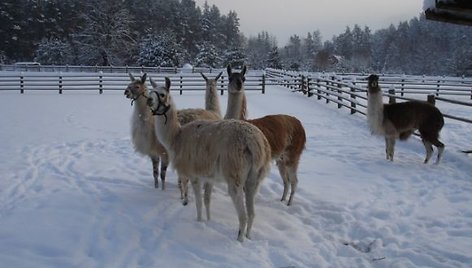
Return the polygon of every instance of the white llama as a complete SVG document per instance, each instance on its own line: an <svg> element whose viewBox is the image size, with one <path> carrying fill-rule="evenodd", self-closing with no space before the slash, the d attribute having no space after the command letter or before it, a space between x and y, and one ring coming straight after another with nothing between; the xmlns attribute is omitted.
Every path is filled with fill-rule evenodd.
<svg viewBox="0 0 472 268"><path fill-rule="evenodd" d="M160 177L162 182L162 190L165 190L165 182L166 170L169 162L167 153L164 147L158 141L155 134L154 120L152 114L147 105L148 91L145 84L147 74L145 74L139 79L135 79L130 72L129 75L131 82L124 91L124 95L131 100L131 104L134 105L134 109L131 120L131 132L132 140L135 150L139 153L150 157L153 167L153 172L155 188L158 188L159 182L159 163L161 159Z"/></svg>
<svg viewBox="0 0 472 268"><path fill-rule="evenodd" d="M198 221L202 221L202 205L201 182L205 182L205 194L204 201L206 209L207 219L210 219L210 202L212 185L219 180L227 183L228 190L238 214L239 224L238 240L242 242L245 236L249 239L255 214L254 209L255 196L261 182L268 172L270 165L270 147L267 140L259 129L248 123L238 120L226 120L212 121L198 120L182 126L178 121L176 108L170 94L170 81L167 77L165 86L158 87L155 82L151 80L153 87L148 103L155 116L155 124L157 136L169 153L171 161L179 176L190 178L195 195Z"/></svg>

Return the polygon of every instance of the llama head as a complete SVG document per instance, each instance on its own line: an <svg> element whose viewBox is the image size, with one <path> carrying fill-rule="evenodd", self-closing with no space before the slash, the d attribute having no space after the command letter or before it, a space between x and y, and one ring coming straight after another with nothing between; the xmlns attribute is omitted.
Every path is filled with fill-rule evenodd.
<svg viewBox="0 0 472 268"><path fill-rule="evenodd" d="M132 99L132 103L140 97L142 96L146 97L147 95L147 89L145 83L147 75L145 72L140 79L135 79L133 75L130 72L129 75L131 81L128 85L124 92L124 94L127 98Z"/></svg>
<svg viewBox="0 0 472 268"><path fill-rule="evenodd" d="M154 115L166 115L167 111L170 109L171 103L170 89L171 83L170 79L167 77L165 77L165 86L159 86L150 76L150 81L153 88L150 92L147 101L147 103L151 110Z"/></svg>
<svg viewBox="0 0 472 268"><path fill-rule="evenodd" d="M203 74L204 73L200 73L202 77L203 77L206 82L206 85L207 89L210 88L215 88L216 90L218 80L221 76L223 72L220 72L214 79L206 78L208 77Z"/></svg>
<svg viewBox="0 0 472 268"><path fill-rule="evenodd" d="M229 80L228 87L228 93L238 93L243 91L244 89L245 76L246 70L246 66L244 65L241 71L242 72L236 73L232 72L231 67L230 65L227 66L228 80Z"/></svg>
<svg viewBox="0 0 472 268"><path fill-rule="evenodd" d="M371 75L367 77L368 83L368 93L376 93L380 91L380 88L378 83L379 77L378 75L372 74Z"/></svg>

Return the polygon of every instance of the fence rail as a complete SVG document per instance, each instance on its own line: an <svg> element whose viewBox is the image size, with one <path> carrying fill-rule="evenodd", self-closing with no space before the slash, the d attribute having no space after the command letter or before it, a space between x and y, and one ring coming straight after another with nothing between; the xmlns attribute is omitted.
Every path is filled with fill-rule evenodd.
<svg viewBox="0 0 472 268"><path fill-rule="evenodd" d="M273 69L266 69L266 85L279 85L284 86L293 90L302 92L309 97L315 97L319 100L324 100L328 103L333 102L340 108L344 107L350 110L351 114L358 113L366 115L367 105L367 74L337 74L315 73L307 73L288 71ZM472 106L472 86L472 78L458 77L431 77L421 76L391 75L380 75L379 83L381 87L389 90L383 94L389 98L390 103L399 101L412 100L419 100L428 101L434 103L437 101L445 102L455 105L467 107ZM444 117L468 123L472 123L472 119L450 114L444 114Z"/></svg>
<svg viewBox="0 0 472 268"><path fill-rule="evenodd" d="M28 72L0 71L0 91L9 90L16 90L23 94L27 91L44 90L49 90L56 91L60 94L67 91L78 90L98 91L101 95L104 91L112 90L124 90L129 82L129 78L127 73L108 73L100 72L96 73L74 72ZM171 90L178 90L181 94L185 91L205 90L206 83L199 73L158 73L148 72L148 75L158 82L163 82L166 76L170 78L172 83ZM246 81L245 86L246 90L265 92L264 75L263 71L249 71L246 75ZM225 71L218 81L218 87L222 95L227 88L228 78ZM204 72L210 78L217 75L223 69L213 69L212 73ZM136 76L141 74L141 70L132 73Z"/></svg>

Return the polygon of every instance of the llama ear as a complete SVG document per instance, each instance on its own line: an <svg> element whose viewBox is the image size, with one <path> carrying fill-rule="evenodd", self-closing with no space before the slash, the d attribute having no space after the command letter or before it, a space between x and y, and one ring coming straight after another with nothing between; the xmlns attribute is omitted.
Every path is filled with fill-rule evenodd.
<svg viewBox="0 0 472 268"><path fill-rule="evenodd" d="M231 70L231 66L232 65L228 64L227 69L228 76L231 76L232 72Z"/></svg>
<svg viewBox="0 0 472 268"><path fill-rule="evenodd" d="M146 80L147 76L147 72L146 74L145 72L141 78L141 83L144 84Z"/></svg>
<svg viewBox="0 0 472 268"><path fill-rule="evenodd" d="M128 73L131 81L132 82L136 81L135 80L134 76L130 73Z"/></svg>
<svg viewBox="0 0 472 268"><path fill-rule="evenodd" d="M221 72L215 77L215 81L217 81L221 76L223 72Z"/></svg>
<svg viewBox="0 0 472 268"><path fill-rule="evenodd" d="M206 76L202 73L200 73L201 75L204 79L206 82L208 80Z"/></svg>
<svg viewBox="0 0 472 268"><path fill-rule="evenodd" d="M168 93L170 91L171 81L168 77L165 77L165 87Z"/></svg>
<svg viewBox="0 0 472 268"><path fill-rule="evenodd" d="M157 84L155 82L152 78L153 77L149 77L151 84L153 88L157 88Z"/></svg>
<svg viewBox="0 0 472 268"><path fill-rule="evenodd" d="M245 64L242 69L241 74L244 76L246 72L247 69Z"/></svg>

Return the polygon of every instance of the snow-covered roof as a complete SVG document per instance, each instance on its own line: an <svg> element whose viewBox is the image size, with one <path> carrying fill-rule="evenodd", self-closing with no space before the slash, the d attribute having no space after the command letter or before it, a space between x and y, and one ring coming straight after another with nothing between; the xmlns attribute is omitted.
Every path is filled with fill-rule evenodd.
<svg viewBox="0 0 472 268"><path fill-rule="evenodd" d="M427 19L440 21L458 24L467 25L472 25L472 1L468 0L424 0L423 8Z"/></svg>

